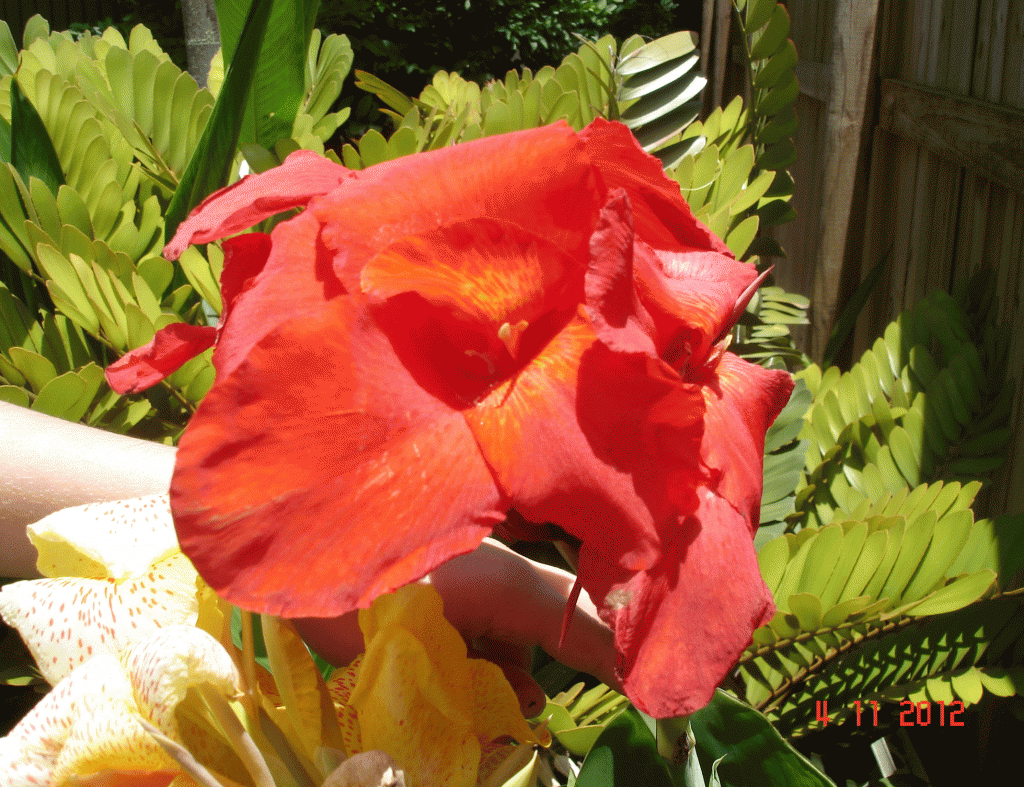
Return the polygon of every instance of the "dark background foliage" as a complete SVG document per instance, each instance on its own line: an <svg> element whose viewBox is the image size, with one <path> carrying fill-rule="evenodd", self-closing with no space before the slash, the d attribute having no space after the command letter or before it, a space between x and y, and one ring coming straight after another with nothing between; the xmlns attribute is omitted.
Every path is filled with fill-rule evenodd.
<svg viewBox="0 0 1024 787"><path fill-rule="evenodd" d="M558 62L580 45L577 36L594 40L610 32L620 41L636 33L652 38L677 30L700 30L702 4L680 0L458 0L439 4L434 0L322 0L316 26L328 33L344 33L349 37L355 54L354 67L375 74L408 95L418 95L437 70L456 71L465 78L479 82L502 77L510 68L528 67L534 70ZM100 30L114 24L126 35L138 23L146 25L179 67L186 68L181 0L103 0L79 5L80 18L60 19L67 12L59 2L48 3L49 9L39 9L55 29ZM339 103L353 106L353 116L345 133L357 136L368 126L381 123L373 99L347 82ZM25 20L9 18L18 41Z"/></svg>

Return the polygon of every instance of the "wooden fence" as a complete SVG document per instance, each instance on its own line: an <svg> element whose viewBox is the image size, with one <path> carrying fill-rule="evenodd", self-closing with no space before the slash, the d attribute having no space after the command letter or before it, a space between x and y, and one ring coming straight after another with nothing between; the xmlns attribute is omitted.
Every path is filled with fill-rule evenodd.
<svg viewBox="0 0 1024 787"><path fill-rule="evenodd" d="M789 258L777 262L776 277L781 286L812 297L812 325L802 342L819 358L837 313L865 274L888 253L888 266L857 327L854 344L855 359L896 316L933 287L956 293L979 267L990 269L997 277L1002 325L1010 338L1009 374L1024 388L1024 116L1024 0L788 0L792 38L799 54L798 159L791 171L798 187L793 202L798 218L774 232ZM988 513L1024 511L1024 396L1017 394L1012 455L982 503ZM726 41L718 24L730 0L705 0L705 39L712 50L723 50ZM719 56L709 58L712 90L724 79L728 96L730 77ZM715 16L715 36L709 39L709 16Z"/></svg>

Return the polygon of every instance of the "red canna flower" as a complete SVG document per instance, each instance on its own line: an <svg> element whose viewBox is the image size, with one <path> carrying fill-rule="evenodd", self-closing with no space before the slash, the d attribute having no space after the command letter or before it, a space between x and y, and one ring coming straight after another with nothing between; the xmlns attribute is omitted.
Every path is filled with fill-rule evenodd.
<svg viewBox="0 0 1024 787"><path fill-rule="evenodd" d="M286 616L328 616L367 606L376 596L422 577L448 558L472 550L513 509L531 522L553 523L581 541L579 578L615 632L622 685L637 706L658 717L690 713L706 703L757 627L775 612L752 548L760 498L764 434L792 391L790 376L746 363L726 351L729 332L760 280L693 216L657 161L643 152L623 126L599 120L577 135L565 123L423 153L355 173L302 150L268 173L249 177L207 199L179 229L166 254L234 233L290 207L306 208L267 235L246 234L225 243L225 309L213 356L218 378L181 439L171 500L182 549L219 594L244 607Z"/></svg>

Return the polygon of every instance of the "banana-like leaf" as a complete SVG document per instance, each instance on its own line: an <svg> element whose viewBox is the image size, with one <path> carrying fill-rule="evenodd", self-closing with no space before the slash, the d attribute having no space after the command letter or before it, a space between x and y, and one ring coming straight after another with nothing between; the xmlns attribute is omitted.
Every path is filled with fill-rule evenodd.
<svg viewBox="0 0 1024 787"><path fill-rule="evenodd" d="M761 713L721 690L717 690L710 703L690 717L697 755L705 772L716 771L720 784L724 787L744 787L748 785L763 785L767 787L787 787L791 785L804 785L808 787L834 787L834 783L812 765L807 759L788 743Z"/></svg>
<svg viewBox="0 0 1024 787"><path fill-rule="evenodd" d="M229 87L248 96L240 129L240 142L258 144L269 150L278 139L291 137L293 124L306 94L306 63L310 40L319 4L319 0L269 0L269 7L259 12L268 14L264 35L243 41L243 32L260 0L217 0L216 7L225 63L230 66L240 54L239 66L248 71L246 84L236 83Z"/></svg>
<svg viewBox="0 0 1024 787"><path fill-rule="evenodd" d="M666 761L659 755L655 736L640 713L635 708L629 707L608 724L595 743L584 762L576 781L577 787L628 787L632 785L648 787L672 787L674 783Z"/></svg>
<svg viewBox="0 0 1024 787"><path fill-rule="evenodd" d="M253 0L239 35L235 53L223 85L198 146L194 152L166 212L164 238L169 241L179 225L193 208L213 191L227 185L244 122L248 95L253 82L257 62L274 3L270 0ZM302 58L304 63L305 53L303 49Z"/></svg>

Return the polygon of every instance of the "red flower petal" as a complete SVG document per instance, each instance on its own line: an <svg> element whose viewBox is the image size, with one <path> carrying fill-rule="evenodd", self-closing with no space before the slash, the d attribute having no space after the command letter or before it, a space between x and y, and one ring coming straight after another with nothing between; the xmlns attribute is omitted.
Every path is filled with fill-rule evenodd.
<svg viewBox="0 0 1024 787"><path fill-rule="evenodd" d="M639 301L650 316L660 355L674 368L704 366L713 347L735 323L752 294L750 288L759 277L753 265L738 262L717 252L669 252L657 251L638 241L634 260L635 282Z"/></svg>
<svg viewBox="0 0 1024 787"><path fill-rule="evenodd" d="M634 282L634 251L635 241L629 200L625 190L620 188L615 190L602 210L590 243L591 259L585 283L587 311L597 334L605 345L616 351L645 353L653 358L659 357L651 333L653 325L643 306L636 297Z"/></svg>
<svg viewBox="0 0 1024 787"><path fill-rule="evenodd" d="M350 297L339 297L324 305L315 321L299 318L283 324L262 339L228 377L220 379L199 408L181 441L170 495L181 547L210 585L227 600L250 609L287 616L333 616L370 603L377 596L419 578L449 558L474 549L507 509L462 417L422 391L396 359L387 340Z"/></svg>
<svg viewBox="0 0 1024 787"><path fill-rule="evenodd" d="M754 629L768 621L774 613L771 593L762 581L751 539L757 526L761 493L764 434L791 394L793 382L788 373L765 370L726 353L715 371L705 370L701 388L706 404L700 456L708 471L704 482L677 469L675 482L696 491L697 510L661 530L663 552L657 565L630 575L584 544L579 573L589 593L601 606L602 616L615 631L620 673L626 693L638 707L656 717L686 715L704 706L747 644Z"/></svg>
<svg viewBox="0 0 1024 787"><path fill-rule="evenodd" d="M126 354L106 368L105 376L112 389L121 394L132 394L145 390L163 380L192 358L213 346L217 331L214 327L196 326L185 323L173 323L158 331L150 342Z"/></svg>
<svg viewBox="0 0 1024 787"><path fill-rule="evenodd" d="M633 210L637 236L655 248L673 250L694 249L704 251L711 250L732 256L727 246L694 216L682 197L678 183L668 178L663 171L660 162L642 149L630 131L624 125L597 118L578 135L586 145L587 154L600 171L605 185L609 191L623 187L629 196Z"/></svg>
<svg viewBox="0 0 1024 787"><path fill-rule="evenodd" d="M292 208L307 205L312 198L333 191L347 178L353 177L355 173L311 151L299 150L288 156L281 165L263 173L249 175L206 198L179 226L174 237L164 250L164 256L174 261L191 244L204 243L238 233L273 215Z"/></svg>
<svg viewBox="0 0 1024 787"><path fill-rule="evenodd" d="M649 569L630 576L594 558L593 551L581 551L580 574L590 595L605 601L600 610L602 618L614 628L619 672L625 693L638 708L658 718L689 715L705 705L749 642L754 629L770 620L774 610L771 594L761 577L745 518L728 501L705 488L697 490L702 500L696 513L679 521L675 538L666 544L660 561Z"/></svg>
<svg viewBox="0 0 1024 787"><path fill-rule="evenodd" d="M337 274L348 286L350 274L357 280L362 267L386 247L403 238L483 216L513 224L561 249L564 254L585 264L589 235L602 201L595 174L584 152L582 142L563 121L555 125L483 139L387 162L388 169L376 175L379 165L365 170L356 181L318 201L311 207L324 225L323 237L327 247L337 252Z"/></svg>
<svg viewBox="0 0 1024 787"><path fill-rule="evenodd" d="M707 404L705 420L705 437L701 447L702 462L720 474L716 490L749 520L751 537L758 527L763 478L763 458L765 434L789 399L795 385L789 372L767 369L747 362L730 353L725 353L713 372L705 372L708 376L702 387Z"/></svg>

